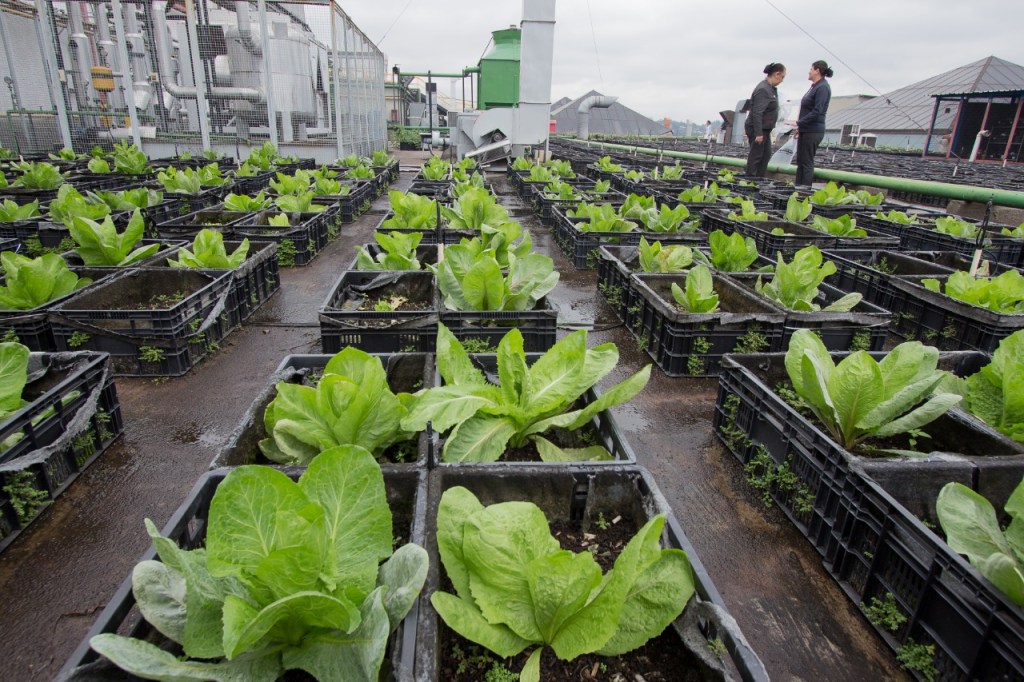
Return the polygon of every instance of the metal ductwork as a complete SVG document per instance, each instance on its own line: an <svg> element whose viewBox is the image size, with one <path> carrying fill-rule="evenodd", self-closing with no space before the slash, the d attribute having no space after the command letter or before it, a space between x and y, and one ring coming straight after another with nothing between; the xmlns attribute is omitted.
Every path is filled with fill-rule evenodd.
<svg viewBox="0 0 1024 682"><path fill-rule="evenodd" d="M618 100L617 96L593 95L584 99L580 104L578 108L579 119L578 120L578 139L586 141L589 137L589 113L592 108L608 108Z"/></svg>

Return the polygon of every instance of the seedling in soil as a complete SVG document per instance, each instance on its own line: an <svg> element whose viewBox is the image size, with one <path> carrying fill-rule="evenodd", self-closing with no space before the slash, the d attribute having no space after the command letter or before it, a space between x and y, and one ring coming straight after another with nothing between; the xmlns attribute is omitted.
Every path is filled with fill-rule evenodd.
<svg viewBox="0 0 1024 682"><path fill-rule="evenodd" d="M47 503L49 496L45 490L38 489L35 485L36 478L29 470L20 470L8 476L7 481L2 490L7 494L18 518L19 524L24 525L33 518Z"/></svg>
<svg viewBox="0 0 1024 682"><path fill-rule="evenodd" d="M649 339L648 334L645 332L638 337L637 338L637 346L640 351L644 351L648 348L649 344Z"/></svg>
<svg viewBox="0 0 1024 682"><path fill-rule="evenodd" d="M733 352L740 353L759 353L765 351L770 345L765 335L754 329L752 329L738 339L733 349Z"/></svg>
<svg viewBox="0 0 1024 682"><path fill-rule="evenodd" d="M696 337L694 340L693 349L687 360L687 372L692 375L700 375L706 373L706 366L705 359L701 356L706 353L711 349L712 345L706 337Z"/></svg>
<svg viewBox="0 0 1024 682"><path fill-rule="evenodd" d="M908 638L897 652L896 656L903 668L915 672L928 682L933 682L938 672L934 663L935 645L925 645L916 643L912 638Z"/></svg>
<svg viewBox="0 0 1024 682"><path fill-rule="evenodd" d="M895 633L907 622L907 618L901 611L892 592L887 592L883 601L874 596L868 605L861 601L859 605L869 621L875 626L884 628L890 632Z"/></svg>
<svg viewBox="0 0 1024 682"><path fill-rule="evenodd" d="M373 304L372 309L377 312L392 312L397 310L408 301L408 298L403 296L391 296L387 298L382 298Z"/></svg>
<svg viewBox="0 0 1024 682"><path fill-rule="evenodd" d="M15 330L13 329L7 329L4 333L0 341L5 343L9 342L14 343L20 343L20 339Z"/></svg>
<svg viewBox="0 0 1024 682"><path fill-rule="evenodd" d="M727 652L726 645L721 639L716 637L707 641L707 643L710 650L720 661L723 660Z"/></svg>
<svg viewBox="0 0 1024 682"><path fill-rule="evenodd" d="M150 298L149 303L150 307L155 308L170 308L184 300L185 296L182 292L176 292L169 294L158 294Z"/></svg>
<svg viewBox="0 0 1024 682"><path fill-rule="evenodd" d="M88 344L92 337L88 334L80 331L75 331L68 340L68 346L71 348L76 349Z"/></svg>
<svg viewBox="0 0 1024 682"><path fill-rule="evenodd" d="M623 292L621 287L599 283L598 287L600 291L605 297L609 305L617 309L622 303L621 297Z"/></svg>
<svg viewBox="0 0 1024 682"><path fill-rule="evenodd" d="M289 239L285 239L278 243L278 259L280 267L290 267L295 266L296 260L297 250L293 241Z"/></svg>
<svg viewBox="0 0 1024 682"><path fill-rule="evenodd" d="M489 343L487 339L479 338L468 338L460 340L463 347L467 353L495 353L497 348Z"/></svg>
<svg viewBox="0 0 1024 682"><path fill-rule="evenodd" d="M147 346L139 346L139 357L143 362L150 363L159 363L165 359L165 353L163 349Z"/></svg>
<svg viewBox="0 0 1024 682"><path fill-rule="evenodd" d="M601 530L607 530L610 524L604 517L603 512L599 512L597 520L595 521L595 525Z"/></svg>

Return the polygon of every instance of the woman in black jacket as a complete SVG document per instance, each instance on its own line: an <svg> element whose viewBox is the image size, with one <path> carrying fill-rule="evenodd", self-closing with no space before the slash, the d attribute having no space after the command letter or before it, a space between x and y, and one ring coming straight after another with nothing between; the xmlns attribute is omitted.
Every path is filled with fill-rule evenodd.
<svg viewBox="0 0 1024 682"><path fill-rule="evenodd" d="M771 154L771 133L777 123L779 111L777 87L785 78L786 68L780 63L771 63L766 66L763 72L767 75L754 89L749 102L749 112L744 125L744 129L750 146L745 173L752 177L764 177Z"/></svg>
<svg viewBox="0 0 1024 682"><path fill-rule="evenodd" d="M831 88L825 79L833 76L833 71L824 60L819 60L812 64L807 78L812 82L811 88L802 98L797 124L796 178L795 185L802 188L811 186L814 179L814 161L816 152L824 136L826 115L831 97Z"/></svg>

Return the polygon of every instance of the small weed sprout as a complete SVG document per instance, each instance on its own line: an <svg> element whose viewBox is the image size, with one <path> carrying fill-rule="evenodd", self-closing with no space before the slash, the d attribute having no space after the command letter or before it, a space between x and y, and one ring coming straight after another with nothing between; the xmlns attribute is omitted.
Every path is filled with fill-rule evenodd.
<svg viewBox="0 0 1024 682"><path fill-rule="evenodd" d="M903 668L915 672L928 682L933 682L938 672L934 663L935 645L925 645L916 643L912 638L908 638L897 652L896 656Z"/></svg>
<svg viewBox="0 0 1024 682"><path fill-rule="evenodd" d="M727 652L727 649L725 644L720 638L716 637L707 641L709 650L720 660L723 660Z"/></svg>
<svg viewBox="0 0 1024 682"><path fill-rule="evenodd" d="M143 362L150 363L159 363L165 359L165 353L163 349L149 346L139 346L139 357Z"/></svg>
<svg viewBox="0 0 1024 682"><path fill-rule="evenodd" d="M75 349L79 348L90 342L91 338L89 334L79 331L75 331L69 338L67 344L70 348Z"/></svg>
<svg viewBox="0 0 1024 682"><path fill-rule="evenodd" d="M604 516L603 512L599 512L598 517L595 522L595 525L601 530L607 530L610 526L610 524Z"/></svg>
<svg viewBox="0 0 1024 682"><path fill-rule="evenodd" d="M36 477L29 470L20 470L8 476L7 481L2 489L8 496L17 516L19 524L23 526L31 520L45 505L49 498L47 491L41 490L35 486Z"/></svg>
<svg viewBox="0 0 1024 682"><path fill-rule="evenodd" d="M883 601L874 596L868 605L861 601L859 605L869 621L875 626L882 627L890 632L895 633L907 622L907 618L900 610L894 596L891 592L887 592Z"/></svg>

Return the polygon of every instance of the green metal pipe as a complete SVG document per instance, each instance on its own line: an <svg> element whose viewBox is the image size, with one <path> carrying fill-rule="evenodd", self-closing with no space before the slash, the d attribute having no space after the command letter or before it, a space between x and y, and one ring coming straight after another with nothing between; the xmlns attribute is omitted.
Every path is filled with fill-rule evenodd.
<svg viewBox="0 0 1024 682"><path fill-rule="evenodd" d="M820 168L815 170L815 178L850 184L860 185L965 201L984 203L991 200L994 205L1024 208L1024 192L895 177ZM598 146L610 149L698 161L706 161L720 165L746 167L745 159L700 154L608 143L587 141L587 146ZM770 164L767 170L778 173L795 174L795 166Z"/></svg>
<svg viewBox="0 0 1024 682"><path fill-rule="evenodd" d="M399 75L402 76L423 77L446 78L462 78L473 72L479 72L478 67L468 67L461 73L424 72L409 72L401 71Z"/></svg>

